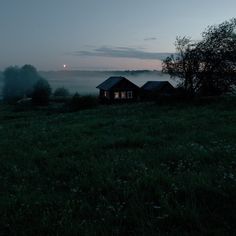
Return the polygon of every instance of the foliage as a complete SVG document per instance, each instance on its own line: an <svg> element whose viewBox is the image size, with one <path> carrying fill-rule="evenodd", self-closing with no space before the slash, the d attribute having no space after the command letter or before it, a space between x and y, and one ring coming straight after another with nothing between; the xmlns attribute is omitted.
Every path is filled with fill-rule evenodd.
<svg viewBox="0 0 236 236"><path fill-rule="evenodd" d="M68 90L66 89L67 88L62 87L58 88L55 90L53 95L57 97L68 97L70 95Z"/></svg>
<svg viewBox="0 0 236 236"><path fill-rule="evenodd" d="M1 113L0 120L1 125L0 140L1 157L0 162L0 183L1 187L0 204L0 225L1 235L187 235L236 235L235 223L236 219L235 207L236 203L236 183L235 168L236 140L235 97L198 107L182 103L172 106L157 106L151 103L107 106L75 113L52 114L48 117L48 112L36 111L12 113L7 106L0 106Z"/></svg>
<svg viewBox="0 0 236 236"><path fill-rule="evenodd" d="M38 105L48 105L50 96L51 94L51 88L47 80L43 79L39 79L41 80L38 80L34 87L33 93L32 94L32 98L33 104Z"/></svg>
<svg viewBox="0 0 236 236"><path fill-rule="evenodd" d="M71 111L76 111L86 109L92 108L97 106L98 105L98 101L96 97L88 95L81 96L77 93L74 94L74 95L66 105L67 108Z"/></svg>
<svg viewBox="0 0 236 236"><path fill-rule="evenodd" d="M179 86L184 88L185 92L190 95L198 94L199 95L218 95L232 91L233 88L236 84L236 36L235 32L236 28L236 18L218 25L209 27L202 35L204 37L198 42L193 43L190 38L184 37L183 38L177 37L175 45L177 52L176 54L166 58L163 62L163 71L168 73L179 81Z"/></svg>
<svg viewBox="0 0 236 236"><path fill-rule="evenodd" d="M176 77L179 81L179 83L178 87L182 87L187 95L192 95L195 91L196 78L196 74L199 69L200 64L197 56L195 52L192 48L193 46L192 42L190 38L184 37L182 38L177 36L175 44L177 52L177 54L166 58L163 62L163 72L169 73L172 77Z"/></svg>
<svg viewBox="0 0 236 236"><path fill-rule="evenodd" d="M4 100L8 102L15 101L26 96L31 96L35 83L41 78L36 69L31 65L25 65L21 68L17 67L9 67L5 69L4 73L4 77L3 96Z"/></svg>
<svg viewBox="0 0 236 236"><path fill-rule="evenodd" d="M202 69L201 67L202 72L199 77L199 89L204 95L219 94L231 91L234 85L236 85L236 18L232 19L232 20L224 22L217 26L212 26L207 29L203 34L203 40L197 44L195 50L199 52Z"/></svg>

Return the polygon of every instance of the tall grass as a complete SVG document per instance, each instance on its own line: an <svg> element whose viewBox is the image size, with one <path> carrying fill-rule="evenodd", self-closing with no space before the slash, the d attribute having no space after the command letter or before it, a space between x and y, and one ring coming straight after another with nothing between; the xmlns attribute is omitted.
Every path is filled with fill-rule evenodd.
<svg viewBox="0 0 236 236"><path fill-rule="evenodd" d="M235 173L236 163L236 120L235 99L225 99L204 106L187 104L171 105L161 105L150 103L104 106L90 110L58 114L41 111L13 112L10 107L0 105L0 181L1 185L0 206L0 235L7 235L199 235L235 235L236 179Z"/></svg>

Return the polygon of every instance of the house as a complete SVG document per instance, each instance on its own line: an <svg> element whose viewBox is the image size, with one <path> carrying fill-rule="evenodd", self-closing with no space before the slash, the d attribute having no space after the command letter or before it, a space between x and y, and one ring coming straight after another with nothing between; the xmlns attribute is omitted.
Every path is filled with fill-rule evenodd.
<svg viewBox="0 0 236 236"><path fill-rule="evenodd" d="M146 99L151 100L156 99L160 97L170 97L174 95L175 93L175 88L167 81L147 81L141 88L141 95L142 99Z"/></svg>
<svg viewBox="0 0 236 236"><path fill-rule="evenodd" d="M105 102L120 101L133 101L138 99L139 95L140 88L136 85L124 77L118 76L114 76L109 78L99 85L96 88L100 89L100 93L99 96L101 100L101 101Z"/></svg>

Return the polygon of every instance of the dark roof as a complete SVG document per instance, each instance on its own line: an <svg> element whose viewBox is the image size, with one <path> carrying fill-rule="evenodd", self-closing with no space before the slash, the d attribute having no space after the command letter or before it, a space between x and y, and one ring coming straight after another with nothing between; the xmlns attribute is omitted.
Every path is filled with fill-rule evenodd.
<svg viewBox="0 0 236 236"><path fill-rule="evenodd" d="M149 81L145 83L141 88L145 90L152 91L157 91L163 88L164 86L169 85L173 87L168 81Z"/></svg>
<svg viewBox="0 0 236 236"><path fill-rule="evenodd" d="M129 81L129 80L124 77L118 76L112 76L96 87L97 88L105 90L109 90L111 89L121 81L123 80L127 80L128 82L133 84L133 83Z"/></svg>

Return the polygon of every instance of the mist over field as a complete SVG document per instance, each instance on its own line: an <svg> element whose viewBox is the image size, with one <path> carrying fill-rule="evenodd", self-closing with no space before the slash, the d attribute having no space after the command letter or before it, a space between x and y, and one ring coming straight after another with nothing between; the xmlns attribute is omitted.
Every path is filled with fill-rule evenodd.
<svg viewBox="0 0 236 236"><path fill-rule="evenodd" d="M169 75L163 73L159 71L58 71L54 72L40 72L41 75L48 80L53 89L64 86L63 87L67 88L71 93L77 92L81 94L98 94L98 89L95 87L111 76L123 76L125 77L137 85L141 86L148 81L169 80L174 86L174 82L170 79Z"/></svg>
<svg viewBox="0 0 236 236"><path fill-rule="evenodd" d="M165 74L160 71L151 71L145 70L143 71L47 71L49 72L41 71L39 72L42 77L48 80L53 90L59 87L64 87L72 93L78 92L78 93L83 95L88 94L94 95L98 94L98 89L95 87L111 76L123 76L125 77L140 87L148 81L159 81L168 80L172 85L176 85L176 82L171 79L169 75ZM0 97L2 97L3 79L3 75L0 71Z"/></svg>

